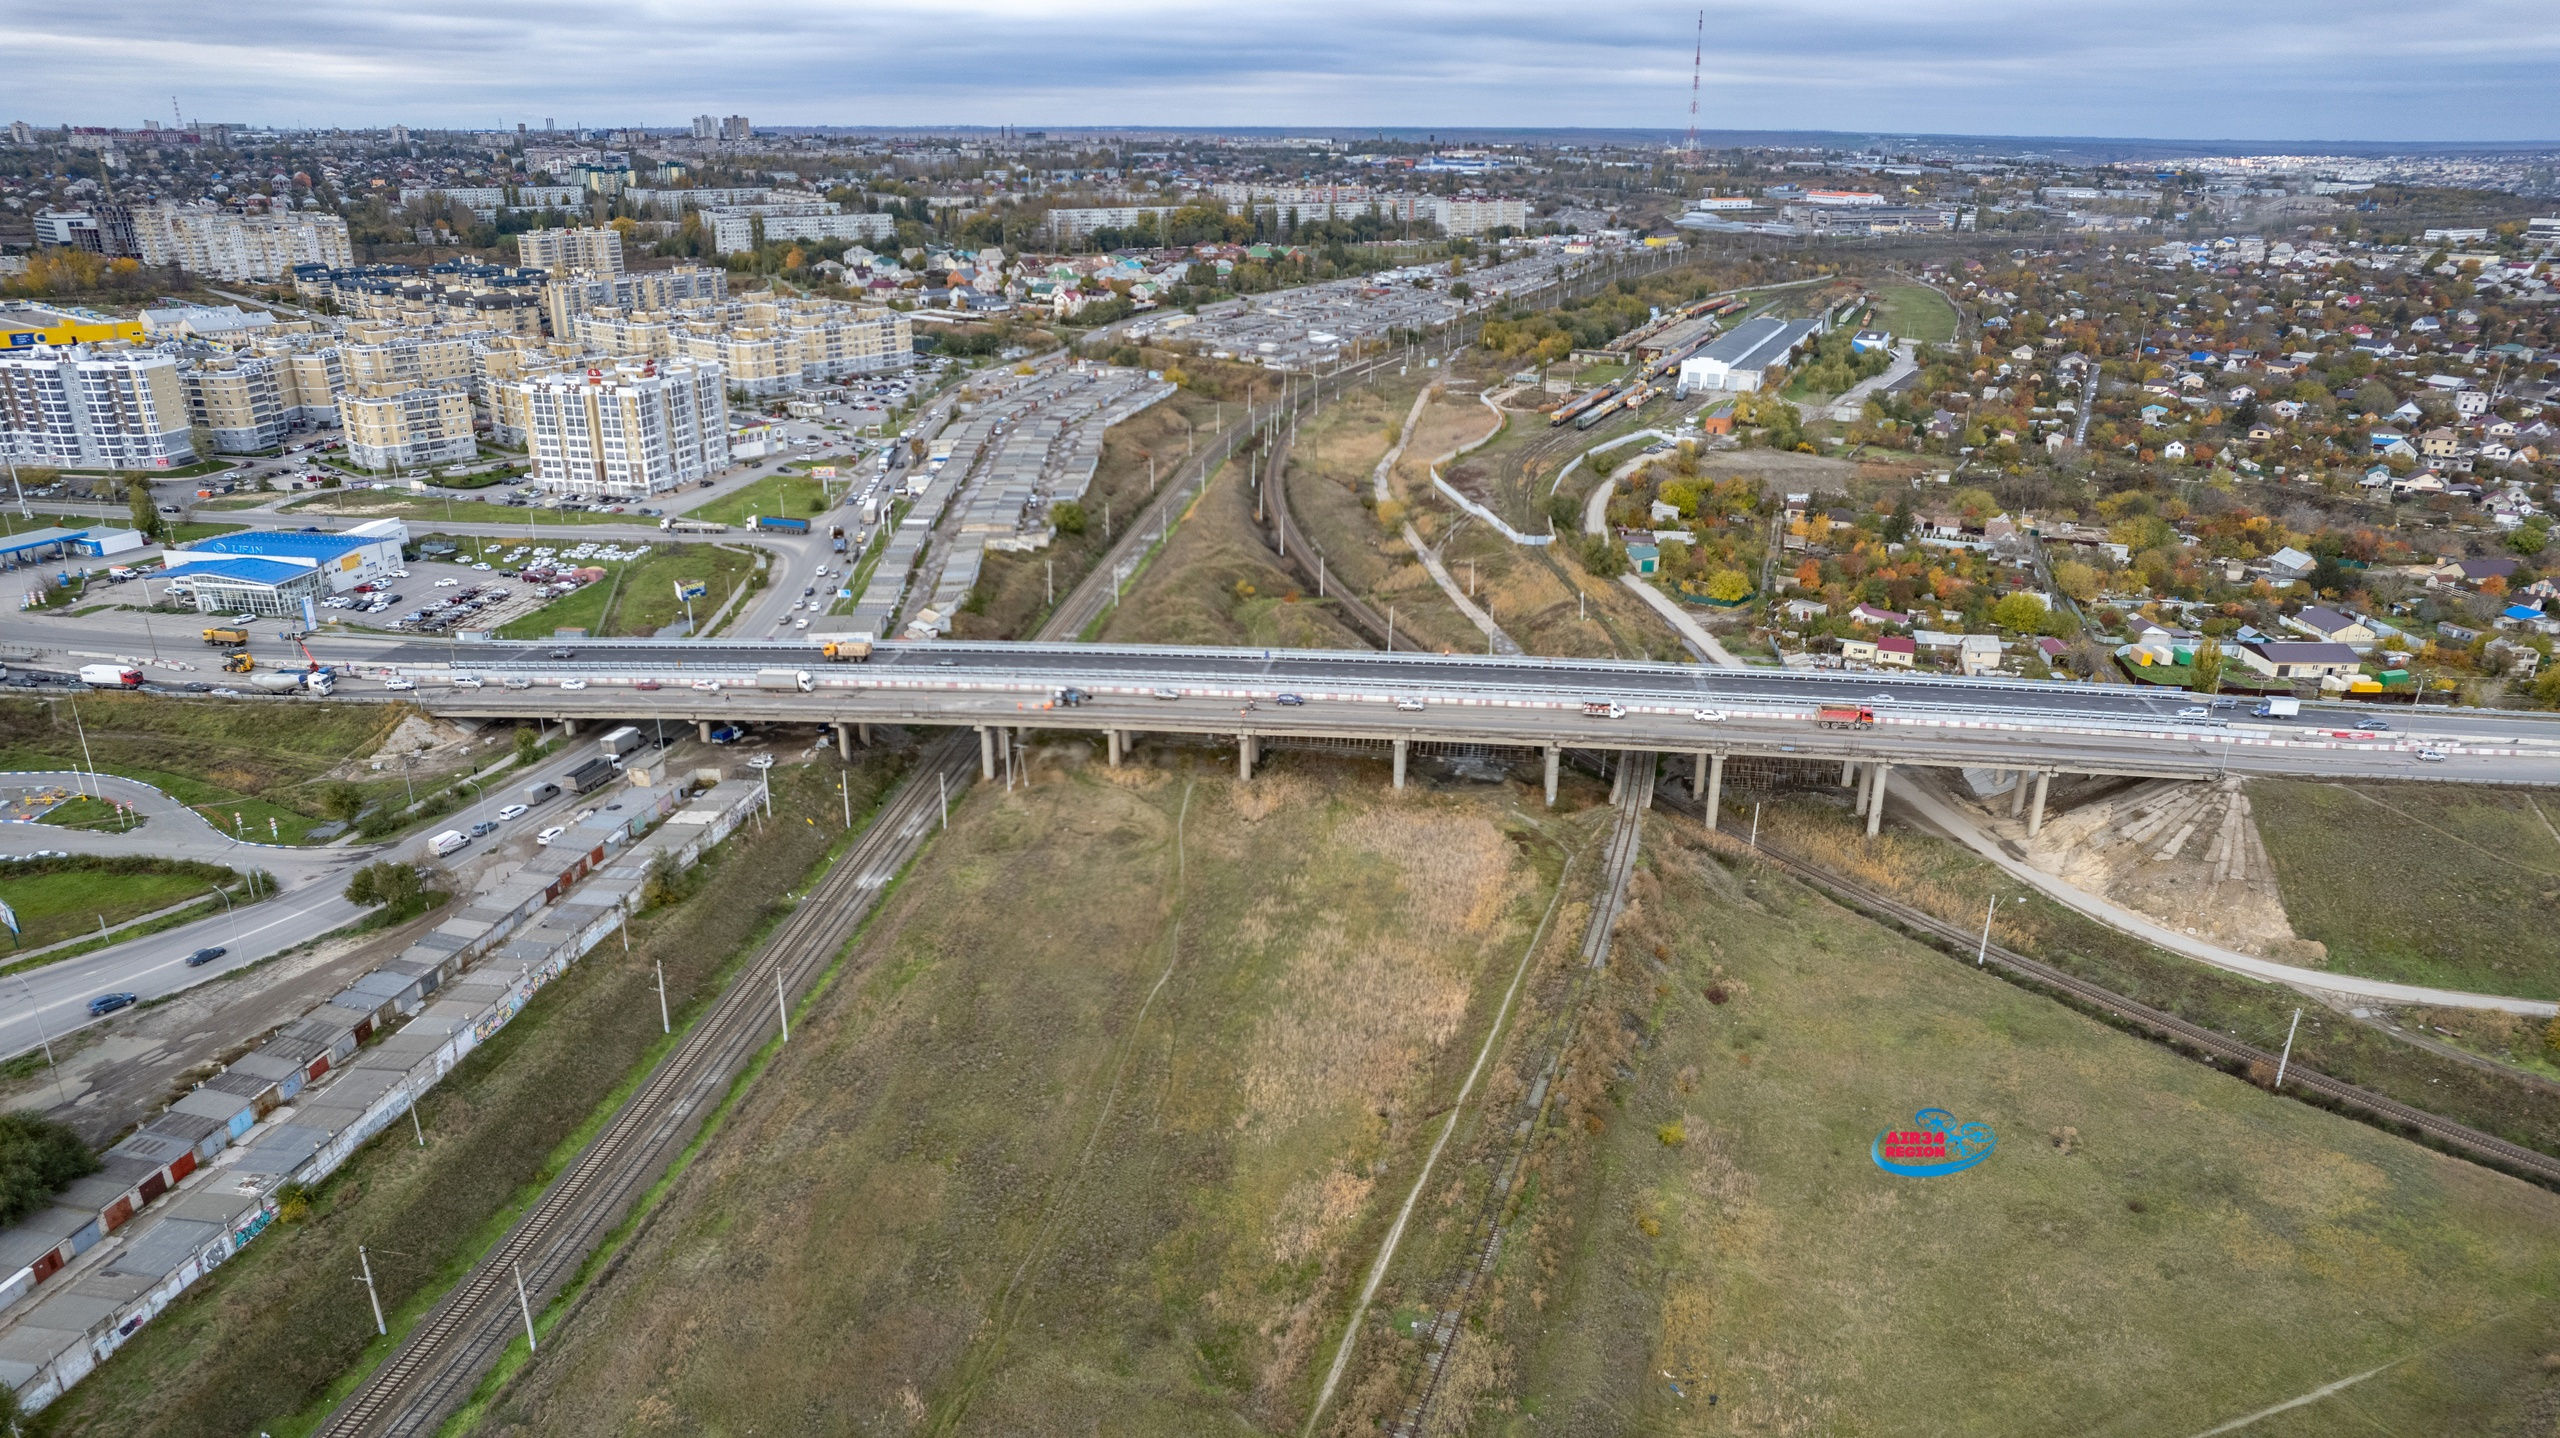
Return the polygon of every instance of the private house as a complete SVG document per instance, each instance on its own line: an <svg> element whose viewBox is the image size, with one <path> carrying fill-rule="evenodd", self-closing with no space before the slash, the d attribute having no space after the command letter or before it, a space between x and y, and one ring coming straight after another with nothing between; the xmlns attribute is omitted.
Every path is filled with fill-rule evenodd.
<svg viewBox="0 0 2560 1438"><path fill-rule="evenodd" d="M2361 658L2352 648L2340 643L2267 640L2239 645L2234 652L2246 666L2259 673L2279 679L2325 679L2335 675L2353 675L2359 670Z"/></svg>
<svg viewBox="0 0 2560 1438"><path fill-rule="evenodd" d="M2344 645L2361 653L2369 652L2380 637L2375 629L2359 618L2325 606L2310 606L2283 621L2286 627L2325 642Z"/></svg>

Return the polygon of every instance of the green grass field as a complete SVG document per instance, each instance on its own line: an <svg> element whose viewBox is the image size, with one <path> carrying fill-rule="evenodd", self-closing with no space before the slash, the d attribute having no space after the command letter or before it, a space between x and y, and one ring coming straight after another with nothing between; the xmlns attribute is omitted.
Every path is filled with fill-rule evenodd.
<svg viewBox="0 0 2560 1438"><path fill-rule="evenodd" d="M1501 796L1387 799L1375 765L1340 771L1282 761L1247 787L1204 758L1204 776L1052 767L1026 788L975 792L644 1233L482 1417L478 1433L780 1432L823 1412L826 1431L1152 1435L1294 1432L1342 1300L1418 1162L1547 901L1554 870Z"/></svg>
<svg viewBox="0 0 2560 1438"><path fill-rule="evenodd" d="M1952 305L1938 292L1926 286L1907 282L1889 282L1876 286L1877 305L1873 324L1901 338L1912 338L1925 345L1952 342L1957 332L1957 315Z"/></svg>
<svg viewBox="0 0 2560 1438"><path fill-rule="evenodd" d="M2378 1368L2368 1382L2245 1429L2254 1434L2542 1432L2560 1392L2544 1355L2560 1344L2560 1197L2257 1089L1893 936L1766 871L1738 870L1671 837L1682 821L1654 820L1636 904L1607 979L1588 995L1571 1083L1502 1252L1482 1327L1461 1342L1432 1432L2193 1435ZM1870 1161L1870 1140L1931 1105L1992 1127L1998 1147L1980 1166L1945 1178L1901 1178Z"/></svg>
<svg viewBox="0 0 2560 1438"><path fill-rule="evenodd" d="M396 707L294 702L291 724L277 724L273 705L91 693L76 700L0 699L0 771L43 771L82 767L82 727L98 770L149 782L202 813L223 831L299 844L322 818L318 805L322 774L344 761L373 751L404 713ZM397 777L357 781L371 798L401 792L401 781Z"/></svg>
<svg viewBox="0 0 2560 1438"><path fill-rule="evenodd" d="M777 473L757 481L740 490L685 512L687 518L744 527L753 515L812 519L827 513L829 486L800 473ZM834 483L831 490L838 498L845 492L842 481ZM853 462L847 459L839 464L849 472Z"/></svg>
<svg viewBox="0 0 2560 1438"><path fill-rule="evenodd" d="M396 1341L540 1193L621 1094L672 1041L660 1036L655 969L661 962L674 1017L687 1020L713 996L747 944L788 911L784 897L843 833L835 767L775 769L776 822L749 828L723 846L684 902L633 921L629 956L610 943L574 966L422 1101L425 1148L410 1143L407 1124L364 1150L311 1195L308 1216L279 1224L178 1301L42 1416L41 1434L129 1438L226 1438L263 1432L286 1438L309 1434L361 1370L387 1356L391 1344L375 1338L362 1289L347 1281L364 1243ZM855 814L865 814L897 766L878 754L853 770Z"/></svg>
<svg viewBox="0 0 2560 1438"><path fill-rule="evenodd" d="M321 514L365 519L397 518L417 523L462 522L526 526L529 533L569 525L651 523L646 517L585 511L522 508L476 500L410 495L388 491L323 491L285 506L286 513Z"/></svg>
<svg viewBox="0 0 2560 1438"><path fill-rule="evenodd" d="M88 934L138 916L208 895L215 881L228 882L230 871L212 867L163 861L141 872L114 872L106 865L74 858L41 865L0 865L0 897L16 912L22 932L17 937L17 950L33 949Z"/></svg>
<svg viewBox="0 0 2560 1438"><path fill-rule="evenodd" d="M2327 945L2329 967L2345 973L2411 983L2546 999L2560 996L2560 843L2551 828L2560 806L2532 791L2437 785L2338 784L2260 780L2249 785L2253 811L2296 933Z"/></svg>
<svg viewBox="0 0 2560 1438"><path fill-rule="evenodd" d="M130 815L103 800L85 795L77 795L45 812L39 823L74 829L126 832L144 827L148 819Z"/></svg>
<svg viewBox="0 0 2560 1438"><path fill-rule="evenodd" d="M706 596L691 601L695 621L706 624L733 590L755 572L755 555L704 543L657 545L642 559L604 566L608 577L500 627L500 638L548 638L559 628L583 628L591 637L648 636L686 616L675 587L678 581L706 583Z"/></svg>

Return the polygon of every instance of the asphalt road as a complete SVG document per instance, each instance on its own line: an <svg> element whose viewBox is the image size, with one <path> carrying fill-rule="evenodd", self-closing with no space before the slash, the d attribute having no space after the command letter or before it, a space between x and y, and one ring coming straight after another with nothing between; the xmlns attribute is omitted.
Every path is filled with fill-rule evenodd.
<svg viewBox="0 0 2560 1438"><path fill-rule="evenodd" d="M145 1002L191 987L345 927L365 912L342 896L347 871L388 856L425 861L432 834L490 819L536 779L555 779L597 752L589 744L573 743L533 768L492 778L480 800L394 846L296 847L237 844L162 797L157 802L175 810L130 835L91 834L46 826L0 827L0 852L47 846L77 852L150 853L273 871L283 887L276 898L0 979L0 1056L14 1055L106 1019L91 1018L86 1004L99 993L134 992ZM540 827L550 811L538 808L456 857L448 866L462 868ZM200 947L227 947L223 959L190 969L183 960ZM99 781L111 791L153 792L109 777Z"/></svg>

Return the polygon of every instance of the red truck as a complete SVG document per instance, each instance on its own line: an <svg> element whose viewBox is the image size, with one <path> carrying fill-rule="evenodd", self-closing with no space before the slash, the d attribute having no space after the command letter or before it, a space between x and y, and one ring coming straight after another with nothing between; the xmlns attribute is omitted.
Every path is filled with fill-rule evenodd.
<svg viewBox="0 0 2560 1438"><path fill-rule="evenodd" d="M1872 727L1875 722L1874 711L1869 707L1857 705L1823 705L1818 709L1815 723L1823 728L1858 729Z"/></svg>

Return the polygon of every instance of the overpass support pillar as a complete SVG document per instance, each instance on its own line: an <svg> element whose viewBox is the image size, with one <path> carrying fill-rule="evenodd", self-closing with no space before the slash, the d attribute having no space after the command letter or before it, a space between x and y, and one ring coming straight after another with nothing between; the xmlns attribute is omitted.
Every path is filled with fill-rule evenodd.
<svg viewBox="0 0 2560 1438"><path fill-rule="evenodd" d="M1720 800L1726 757L1723 753L1713 755L1708 768L1708 780L1705 799L1705 822L1708 829L1713 830L1719 828Z"/></svg>
<svg viewBox="0 0 2560 1438"><path fill-rule="evenodd" d="M1691 791L1690 797L1694 802L1702 797L1705 789L1710 756L1706 751L1697 751L1693 756L1693 764L1690 787Z"/></svg>
<svg viewBox="0 0 2560 1438"><path fill-rule="evenodd" d="M1117 729L1108 729L1106 733L1108 764L1115 769L1121 765L1128 748L1128 744L1125 732Z"/></svg>
<svg viewBox="0 0 2560 1438"><path fill-rule="evenodd" d="M561 728L561 734L564 739L574 737L577 731L577 720L565 716L560 720Z"/></svg>
<svg viewBox="0 0 2560 1438"><path fill-rule="evenodd" d="M2031 838L2039 835L2044 816L2049 782L2052 772L2041 770L2035 774L2034 794L2027 824L2027 835Z"/></svg>
<svg viewBox="0 0 2560 1438"><path fill-rule="evenodd" d="M1399 737L1393 740L1393 789L1400 790L1405 787L1406 776L1410 745L1410 739Z"/></svg>
<svg viewBox="0 0 2560 1438"><path fill-rule="evenodd" d="M990 726L976 726L980 742L982 780L991 781L996 777L996 730Z"/></svg>
<svg viewBox="0 0 2560 1438"><path fill-rule="evenodd" d="M2012 771L2013 779L2011 797L2009 808L2009 818L2015 820L2021 816L2029 786L2028 776L2024 770Z"/></svg>
<svg viewBox="0 0 2560 1438"><path fill-rule="evenodd" d="M1636 766L1632 780L1642 786L1640 807L1646 809L1652 808L1658 786L1660 765L1659 756L1651 751L1630 751L1626 757Z"/></svg>
<svg viewBox="0 0 2560 1438"><path fill-rule="evenodd" d="M870 727L867 723L858 723L854 726L856 742L865 747L869 746L871 742Z"/></svg>
<svg viewBox="0 0 2560 1438"><path fill-rule="evenodd" d="M1854 782L1862 782L1858 777L1856 761L1852 760L1844 760L1840 781L1841 787L1849 787Z"/></svg>
<svg viewBox="0 0 2560 1438"><path fill-rule="evenodd" d="M1868 797L1866 834L1871 838L1880 832L1880 823L1889 782L1890 765L1879 762L1872 766L1873 773L1871 790Z"/></svg>
<svg viewBox="0 0 2560 1438"><path fill-rule="evenodd" d="M1867 813L1872 771L1868 765L1856 764L1854 777L1853 817L1862 817Z"/></svg>
<svg viewBox="0 0 2560 1438"><path fill-rule="evenodd" d="M1253 776L1253 768L1258 756L1255 736L1249 733L1241 733L1237 736L1238 758L1238 776L1240 781L1249 781Z"/></svg>
<svg viewBox="0 0 2560 1438"><path fill-rule="evenodd" d="M852 758L852 738L849 725L838 721L833 726L841 760L849 763Z"/></svg>
<svg viewBox="0 0 2560 1438"><path fill-rule="evenodd" d="M712 722L708 720L698 720L697 723L699 740L705 744L711 741Z"/></svg>
<svg viewBox="0 0 2560 1438"><path fill-rule="evenodd" d="M1556 801L1559 777L1561 746L1551 745L1546 747L1544 759L1544 782L1545 802L1551 809Z"/></svg>

